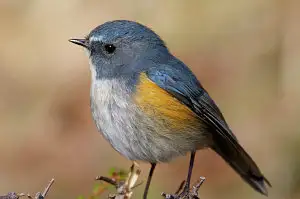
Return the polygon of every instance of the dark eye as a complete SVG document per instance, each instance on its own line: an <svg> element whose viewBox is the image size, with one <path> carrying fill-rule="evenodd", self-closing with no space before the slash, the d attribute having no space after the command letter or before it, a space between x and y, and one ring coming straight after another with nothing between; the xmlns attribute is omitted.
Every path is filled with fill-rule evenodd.
<svg viewBox="0 0 300 199"><path fill-rule="evenodd" d="M110 54L114 52L116 48L114 45L110 44L106 44L104 47L106 52Z"/></svg>

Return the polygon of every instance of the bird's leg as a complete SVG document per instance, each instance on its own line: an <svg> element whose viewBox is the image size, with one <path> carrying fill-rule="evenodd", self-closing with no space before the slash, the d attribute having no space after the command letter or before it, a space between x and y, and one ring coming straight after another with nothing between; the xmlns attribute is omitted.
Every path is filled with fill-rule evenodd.
<svg viewBox="0 0 300 199"><path fill-rule="evenodd" d="M148 192L150 185L153 173L154 173L154 170L156 166L156 163L151 163L151 167L148 177L144 192L143 197L143 199L146 199L147 197Z"/></svg>
<svg viewBox="0 0 300 199"><path fill-rule="evenodd" d="M181 194L180 195L188 194L189 193L190 185L190 184L192 173L194 162L196 152L194 151L191 152L189 167L188 172L188 173L185 186Z"/></svg>

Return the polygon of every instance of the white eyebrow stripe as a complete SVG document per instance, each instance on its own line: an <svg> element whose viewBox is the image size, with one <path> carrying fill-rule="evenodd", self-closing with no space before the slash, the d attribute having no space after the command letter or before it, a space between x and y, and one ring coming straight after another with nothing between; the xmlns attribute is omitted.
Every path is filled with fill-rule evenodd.
<svg viewBox="0 0 300 199"><path fill-rule="evenodd" d="M91 41L103 41L103 36L95 37L93 36L88 39Z"/></svg>

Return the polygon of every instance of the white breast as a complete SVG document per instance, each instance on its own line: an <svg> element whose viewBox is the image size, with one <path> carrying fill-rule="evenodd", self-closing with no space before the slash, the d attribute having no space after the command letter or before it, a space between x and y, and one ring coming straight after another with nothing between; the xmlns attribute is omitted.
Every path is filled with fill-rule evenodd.
<svg viewBox="0 0 300 199"><path fill-rule="evenodd" d="M123 83L118 79L96 79L97 72L96 74L95 66L90 62L90 67L92 79L90 92L91 98L91 109L94 120L96 125L98 129L116 150L128 158L132 160L132 153L130 145L132 143L130 135L134 133L133 129L134 123L133 119L134 117L134 111L132 111L133 107L131 101L128 91Z"/></svg>
<svg viewBox="0 0 300 199"><path fill-rule="evenodd" d="M179 155L185 154L186 152L191 151L190 146L192 145L176 145L173 139L182 139L180 136L177 138L171 135L182 135L178 133L171 132L167 126L156 125L158 124L155 118L151 118L145 115L135 104L132 99L130 89L129 91L124 82L120 79L95 79L95 71L92 70L91 101L91 110L96 125L99 130L115 149L124 156L132 160L143 160L149 162L165 162ZM187 148L183 148L183 146L188 146Z"/></svg>

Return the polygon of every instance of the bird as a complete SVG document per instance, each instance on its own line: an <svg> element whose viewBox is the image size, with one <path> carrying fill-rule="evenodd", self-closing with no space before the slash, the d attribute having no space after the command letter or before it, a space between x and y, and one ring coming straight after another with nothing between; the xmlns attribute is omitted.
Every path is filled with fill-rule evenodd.
<svg viewBox="0 0 300 199"><path fill-rule="evenodd" d="M91 74L90 105L93 118L97 128L116 151L131 161L140 161L150 163L151 165L143 196L146 199L154 171L158 163L166 163L179 156L183 156L190 153L190 161L185 185L179 196L186 196L189 191L195 155L198 150L210 148L223 158L240 176L247 183L257 191L264 195L268 195L267 185L271 187L270 183L262 173L257 165L241 145L231 130L224 117L217 105L187 65L173 55L162 38L150 28L138 22L126 20L113 20L104 23L96 27L86 36L80 39L74 38L69 41L85 48L88 56Z"/></svg>

